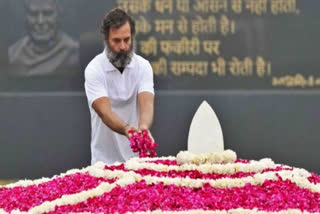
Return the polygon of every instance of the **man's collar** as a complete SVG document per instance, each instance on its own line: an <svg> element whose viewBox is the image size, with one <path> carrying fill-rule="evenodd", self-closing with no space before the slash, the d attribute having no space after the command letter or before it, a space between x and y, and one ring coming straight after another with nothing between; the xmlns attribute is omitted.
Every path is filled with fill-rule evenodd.
<svg viewBox="0 0 320 214"><path fill-rule="evenodd" d="M103 52L104 62L104 70L108 72L114 71L118 71L118 69L112 64L107 56L106 47ZM134 52L130 62L125 68L129 68L130 69L134 67L134 62L133 62L134 60L133 59L135 54Z"/></svg>

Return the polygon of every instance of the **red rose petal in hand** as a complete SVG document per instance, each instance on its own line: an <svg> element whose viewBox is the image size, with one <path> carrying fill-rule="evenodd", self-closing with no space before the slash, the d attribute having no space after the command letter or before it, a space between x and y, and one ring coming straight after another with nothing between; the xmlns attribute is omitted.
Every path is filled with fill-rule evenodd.
<svg viewBox="0 0 320 214"><path fill-rule="evenodd" d="M142 132L131 136L130 139L130 146L133 152L139 152L139 156L140 158L145 157L155 157L156 155L155 148L156 150L157 145L156 143L152 141L149 135L148 130L143 130ZM129 133L133 133L135 131L133 130L129 130Z"/></svg>

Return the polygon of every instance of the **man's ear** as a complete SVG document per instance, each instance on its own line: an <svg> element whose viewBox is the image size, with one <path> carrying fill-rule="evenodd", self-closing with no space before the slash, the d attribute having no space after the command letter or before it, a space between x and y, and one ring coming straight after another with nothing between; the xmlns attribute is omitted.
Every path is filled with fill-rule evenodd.
<svg viewBox="0 0 320 214"><path fill-rule="evenodd" d="M108 45L107 42L107 36L103 34L101 34L101 38L103 42L105 47Z"/></svg>

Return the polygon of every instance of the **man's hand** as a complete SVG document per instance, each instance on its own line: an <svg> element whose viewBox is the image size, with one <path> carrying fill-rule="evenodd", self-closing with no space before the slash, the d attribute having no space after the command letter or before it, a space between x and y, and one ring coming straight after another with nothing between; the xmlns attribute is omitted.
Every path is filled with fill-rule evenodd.
<svg viewBox="0 0 320 214"><path fill-rule="evenodd" d="M126 126L125 124L124 131L124 132L127 138L130 140L131 136L136 133L140 131L139 130L133 126L132 126L128 124ZM132 130L133 130L133 133L129 131Z"/></svg>
<svg viewBox="0 0 320 214"><path fill-rule="evenodd" d="M139 132L143 133L142 132L143 130L147 130L148 134L148 135L152 141L152 142L156 142L155 141L150 131L147 126L141 125L139 127Z"/></svg>

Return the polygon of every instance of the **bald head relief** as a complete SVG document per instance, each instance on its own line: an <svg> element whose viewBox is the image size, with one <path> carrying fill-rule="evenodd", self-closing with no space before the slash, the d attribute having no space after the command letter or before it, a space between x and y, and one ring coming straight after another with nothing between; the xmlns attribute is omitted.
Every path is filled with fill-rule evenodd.
<svg viewBox="0 0 320 214"><path fill-rule="evenodd" d="M8 51L9 57L9 61L12 66L12 75L19 76L58 75L75 72L79 64L79 43L62 30L59 25L59 16L61 9L59 0L22 0L24 4L25 14L24 22L25 21L26 34L10 46Z"/></svg>
<svg viewBox="0 0 320 214"><path fill-rule="evenodd" d="M39 45L44 43L53 42L57 34L57 23L58 9L58 5L56 0L24 0L25 4L26 12L26 24L28 33L31 39L35 43Z"/></svg>

